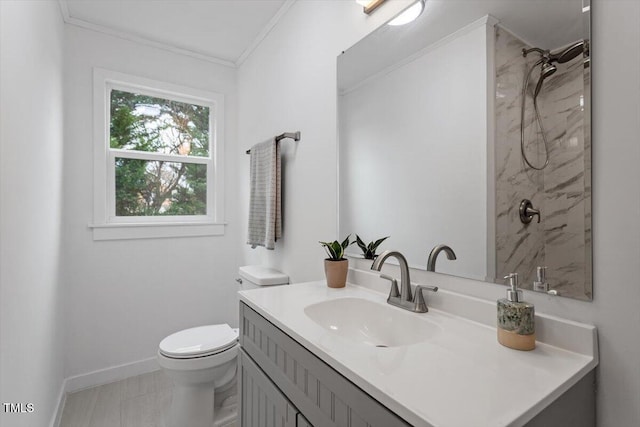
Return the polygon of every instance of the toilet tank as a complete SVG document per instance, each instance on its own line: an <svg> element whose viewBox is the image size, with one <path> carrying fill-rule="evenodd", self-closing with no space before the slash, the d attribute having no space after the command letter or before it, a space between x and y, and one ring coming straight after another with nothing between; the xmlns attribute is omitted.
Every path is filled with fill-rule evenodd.
<svg viewBox="0 0 640 427"><path fill-rule="evenodd" d="M238 280L240 290L247 290L254 289L266 286L284 285L289 283L289 277L285 274L275 269L267 267L254 265L250 265L248 266L243 266L239 268L239 274L240 278Z"/></svg>

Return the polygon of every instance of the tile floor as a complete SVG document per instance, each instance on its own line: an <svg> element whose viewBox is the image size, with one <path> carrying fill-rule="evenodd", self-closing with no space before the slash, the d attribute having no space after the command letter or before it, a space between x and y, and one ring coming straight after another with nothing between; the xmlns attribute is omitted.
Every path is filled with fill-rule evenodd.
<svg viewBox="0 0 640 427"><path fill-rule="evenodd" d="M116 382L68 394L59 427L165 427L163 413L171 402L172 385L162 370L129 378ZM235 422L225 426L230 427L236 426Z"/></svg>

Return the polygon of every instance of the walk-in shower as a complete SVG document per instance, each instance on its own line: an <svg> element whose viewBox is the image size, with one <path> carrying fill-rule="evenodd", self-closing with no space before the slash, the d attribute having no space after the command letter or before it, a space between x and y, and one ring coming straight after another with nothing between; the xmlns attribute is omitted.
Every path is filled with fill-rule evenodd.
<svg viewBox="0 0 640 427"><path fill-rule="evenodd" d="M554 63L562 64L570 61L575 58L580 54L585 53L588 55L588 49L585 41L578 41L565 48L553 53L548 50L544 50L535 47L521 50L524 57L533 52L538 53L541 57L528 71L525 75L522 88L521 101L521 151L524 162L533 169L538 170L543 170L549 163L549 149L547 136L539 110L537 99L542 87L544 80L551 76L557 71L557 67ZM535 119L540 129L544 145L545 159L543 166L536 166L531 163L527 157L525 150L525 113L526 95L531 77L532 73L540 65L540 75L533 94L533 103L535 114Z"/></svg>

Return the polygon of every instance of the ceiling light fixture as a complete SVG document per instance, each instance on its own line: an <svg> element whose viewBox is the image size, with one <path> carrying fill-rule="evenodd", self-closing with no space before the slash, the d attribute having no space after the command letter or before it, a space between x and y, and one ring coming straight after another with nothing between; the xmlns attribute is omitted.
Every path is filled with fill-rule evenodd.
<svg viewBox="0 0 640 427"><path fill-rule="evenodd" d="M356 0L356 2L362 6L363 6L364 10L363 10L365 14L369 15L383 3L387 0Z"/></svg>
<svg viewBox="0 0 640 427"><path fill-rule="evenodd" d="M413 21L421 15L425 7L425 0L417 0L413 5L408 8L395 18L388 22L388 25L397 26L404 25Z"/></svg>

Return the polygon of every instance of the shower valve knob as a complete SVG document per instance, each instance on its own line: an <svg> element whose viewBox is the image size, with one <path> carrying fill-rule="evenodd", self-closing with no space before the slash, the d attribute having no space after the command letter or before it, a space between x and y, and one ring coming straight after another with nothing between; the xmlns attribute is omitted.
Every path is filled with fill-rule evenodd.
<svg viewBox="0 0 640 427"><path fill-rule="evenodd" d="M529 224L532 220L534 216L537 216L537 223L540 223L540 212L538 209L534 209L531 200L525 199L521 201L519 208L519 213L520 219L523 224Z"/></svg>

